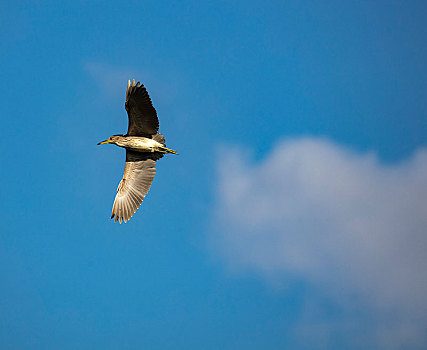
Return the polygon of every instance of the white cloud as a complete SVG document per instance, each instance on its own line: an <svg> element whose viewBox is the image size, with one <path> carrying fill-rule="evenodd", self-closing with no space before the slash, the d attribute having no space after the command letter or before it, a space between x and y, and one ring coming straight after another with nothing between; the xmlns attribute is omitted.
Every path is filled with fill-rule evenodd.
<svg viewBox="0 0 427 350"><path fill-rule="evenodd" d="M237 149L221 152L219 175L216 222L220 224L222 230L216 230L214 244L232 269L253 269L269 279L284 281L292 277L302 279L343 305L355 300L370 306L379 323L376 329L378 343L386 342L395 337L394 344L409 344L409 339L418 339L418 344L426 341L427 313L427 149L419 149L409 160L393 165L381 164L374 154L358 154L326 140L308 138L282 142L268 157L255 165L245 153Z"/></svg>

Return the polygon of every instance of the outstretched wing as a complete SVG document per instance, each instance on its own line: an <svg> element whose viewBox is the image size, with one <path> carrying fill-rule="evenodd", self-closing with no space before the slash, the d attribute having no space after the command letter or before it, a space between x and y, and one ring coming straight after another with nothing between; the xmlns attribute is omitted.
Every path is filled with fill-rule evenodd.
<svg viewBox="0 0 427 350"><path fill-rule="evenodd" d="M156 111L152 104L152 102L146 89L143 84L135 83L135 79L131 82L129 79L126 94L126 99L125 106L128 116L129 122L127 135L132 136L139 136L150 137L155 134L156 134L159 128L159 123Z"/></svg>
<svg viewBox="0 0 427 350"><path fill-rule="evenodd" d="M116 195L112 210L111 218L115 218L115 222L126 222L132 217L143 201L150 188L156 172L155 166L157 160L163 156L163 155L157 152L149 153L144 153L126 150L126 160L124 174L122 179L118 186Z"/></svg>

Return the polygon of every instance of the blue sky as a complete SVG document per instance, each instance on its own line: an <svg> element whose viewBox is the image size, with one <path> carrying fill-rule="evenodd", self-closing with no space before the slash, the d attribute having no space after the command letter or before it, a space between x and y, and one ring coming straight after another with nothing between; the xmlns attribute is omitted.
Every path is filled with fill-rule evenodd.
<svg viewBox="0 0 427 350"><path fill-rule="evenodd" d="M425 65L427 58L427 7L425 1L250 1L112 2L46 1L34 2L2 2L0 14L1 137L0 248L0 345L6 349L361 349L422 349L427 345L426 259L427 161L427 72ZM168 146L181 152L179 156L168 156L158 162L155 181L141 208L127 225L114 224L109 218L116 188L124 167L124 150L111 146L95 146L112 134L125 133L128 124L123 102L128 78L135 78L145 84L155 105Z"/></svg>

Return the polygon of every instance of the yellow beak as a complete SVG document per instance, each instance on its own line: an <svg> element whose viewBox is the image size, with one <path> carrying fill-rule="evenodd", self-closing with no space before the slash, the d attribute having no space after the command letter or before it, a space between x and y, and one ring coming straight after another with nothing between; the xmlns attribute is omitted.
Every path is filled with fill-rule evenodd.
<svg viewBox="0 0 427 350"><path fill-rule="evenodd" d="M110 142L108 140L104 140L106 141L99 142L97 145L107 144Z"/></svg>

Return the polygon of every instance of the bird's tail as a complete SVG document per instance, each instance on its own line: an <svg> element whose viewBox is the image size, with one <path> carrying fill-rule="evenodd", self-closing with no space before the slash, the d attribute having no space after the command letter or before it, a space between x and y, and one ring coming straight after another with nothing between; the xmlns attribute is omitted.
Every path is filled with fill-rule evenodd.
<svg viewBox="0 0 427 350"><path fill-rule="evenodd" d="M164 146L165 146L165 140L164 136L160 133L158 133L153 136L153 140L154 140L160 143Z"/></svg>
<svg viewBox="0 0 427 350"><path fill-rule="evenodd" d="M160 133L157 133L157 134L153 136L153 140L157 141L158 142L164 146L162 147L158 147L157 151L163 153L179 154L177 152L177 151L165 147L165 140L164 136Z"/></svg>
<svg viewBox="0 0 427 350"><path fill-rule="evenodd" d="M162 153L165 153L178 154L177 151L164 147L159 147L158 151Z"/></svg>

